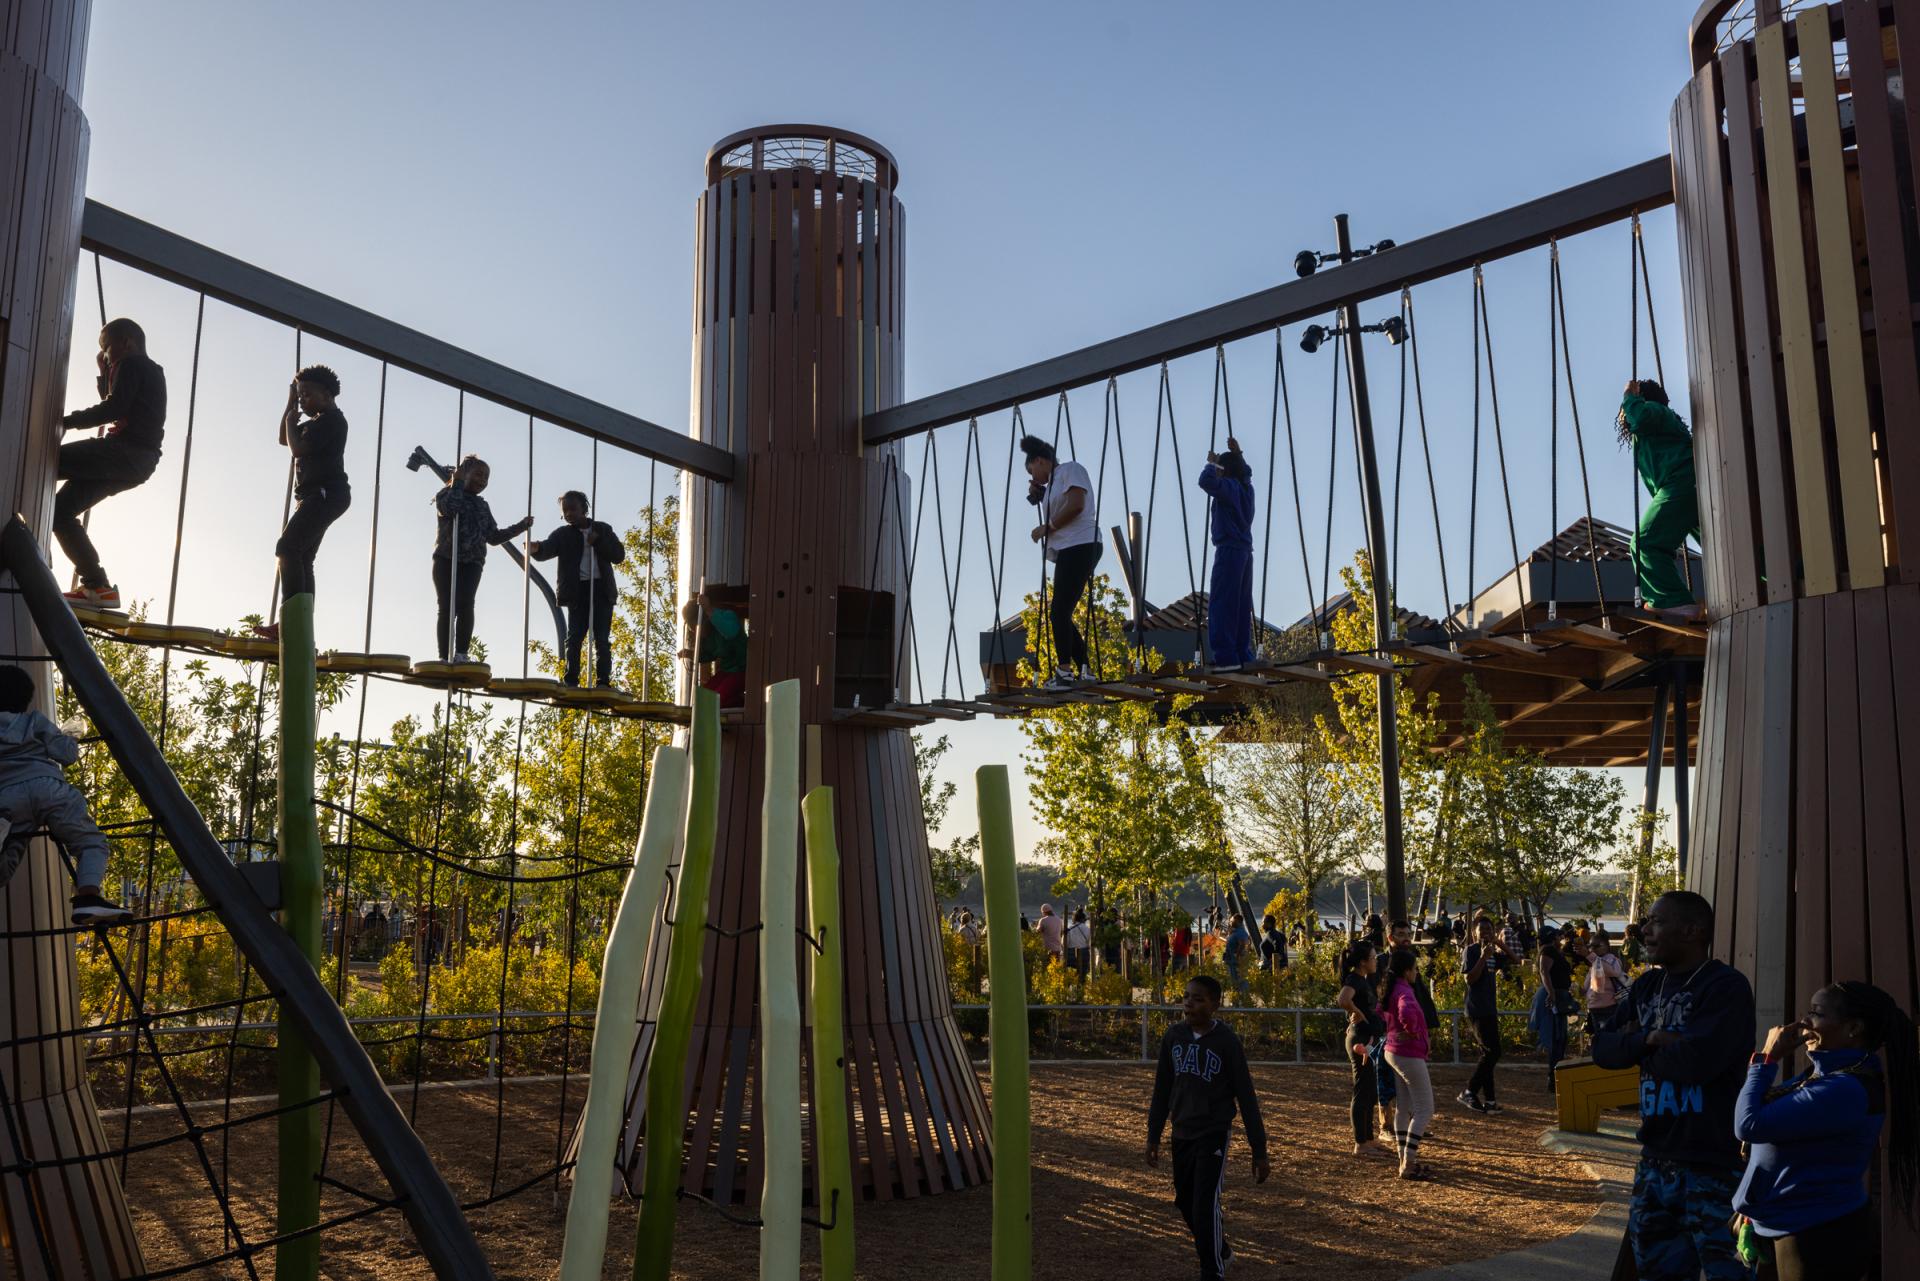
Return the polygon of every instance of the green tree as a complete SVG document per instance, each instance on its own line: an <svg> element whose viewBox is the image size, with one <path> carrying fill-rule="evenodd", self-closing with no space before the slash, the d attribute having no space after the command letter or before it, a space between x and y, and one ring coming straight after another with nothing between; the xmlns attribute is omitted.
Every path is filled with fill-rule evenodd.
<svg viewBox="0 0 1920 1281"><path fill-rule="evenodd" d="M1443 877L1448 860L1448 842L1457 830L1456 791L1447 785L1448 760L1439 747L1444 726L1437 693L1417 694L1404 670L1394 677L1403 842L1409 876ZM1334 788L1361 822L1360 855L1370 854L1369 842L1382 828L1378 681L1372 674L1358 673L1341 676L1329 685L1334 714L1318 716L1319 731L1332 765ZM1341 575L1351 603L1330 620L1336 650L1365 653L1375 648L1371 568L1365 551Z"/></svg>
<svg viewBox="0 0 1920 1281"><path fill-rule="evenodd" d="M949 901L958 897L969 879L977 872L980 843L979 832L955 837L943 843L936 843L932 835L943 828L957 789L956 782L936 777L939 763L952 746L946 734L930 741L915 731L912 739L936 898Z"/></svg>
<svg viewBox="0 0 1920 1281"><path fill-rule="evenodd" d="M1365 815L1351 788L1340 783L1334 758L1310 708L1311 686L1283 686L1271 696L1250 700L1219 750L1223 788L1233 798L1229 821L1236 851L1248 860L1279 871L1304 893L1309 909L1322 885L1353 864Z"/></svg>
<svg viewBox="0 0 1920 1281"><path fill-rule="evenodd" d="M1208 780L1213 743L1194 734L1183 717L1196 700L1184 695L1163 708L1159 703L1071 704L1032 711L1020 723L1028 745L1023 757L1033 813L1051 833L1034 852L1058 870L1061 884L1093 886L1102 897L1128 905L1132 923L1146 932L1159 929L1173 918L1172 891L1193 875L1230 875L1231 858L1216 792ZM1090 648L1100 676L1113 681L1126 676L1134 655L1124 640L1120 596L1102 576L1088 588L1095 612ZM1044 631L1039 597L1028 596L1024 615L1029 637ZM1159 665L1158 654L1144 655L1149 670ZM1043 643L1039 659L1050 662Z"/></svg>

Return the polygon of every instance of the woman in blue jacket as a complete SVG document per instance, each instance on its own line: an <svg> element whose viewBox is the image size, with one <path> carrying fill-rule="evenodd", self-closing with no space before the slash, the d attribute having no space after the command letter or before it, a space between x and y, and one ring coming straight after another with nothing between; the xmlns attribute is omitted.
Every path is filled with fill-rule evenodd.
<svg viewBox="0 0 1920 1281"><path fill-rule="evenodd" d="M1877 1223L1865 1183L1883 1127L1887 1133L1888 1181L1884 1192L1913 1223L1920 1162L1920 1073L1916 1072L1916 1026L1889 994L1865 982L1849 981L1820 989L1804 1019L1771 1029L1762 1052L1754 1056L1734 1116L1736 1136L1750 1147L1747 1168L1734 1200L1743 1252L1759 1264L1761 1281L1860 1281L1878 1256ZM1779 1059L1803 1045L1813 1065L1808 1072L1776 1087Z"/></svg>

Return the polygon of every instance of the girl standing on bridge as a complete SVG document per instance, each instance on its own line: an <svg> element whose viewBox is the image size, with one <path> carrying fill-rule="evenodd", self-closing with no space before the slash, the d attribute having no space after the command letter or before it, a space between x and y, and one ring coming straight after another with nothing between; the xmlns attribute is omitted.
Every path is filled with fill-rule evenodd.
<svg viewBox="0 0 1920 1281"><path fill-rule="evenodd" d="M1684 554L1687 537L1700 540L1698 503L1692 439L1685 422L1669 407L1668 394L1657 381L1648 379L1628 381L1616 423L1621 444L1632 446L1637 474L1650 495L1634 537L1632 551L1641 594L1648 606L1676 621L1698 621L1703 611L1677 565L1676 558Z"/></svg>
<svg viewBox="0 0 1920 1281"><path fill-rule="evenodd" d="M280 423L280 439L290 450L294 460L296 505L275 547L280 566L282 600L315 592L314 562L327 529L350 508L351 492L343 460L349 425L335 403L340 391L339 377L326 365L314 365L300 370L289 388L287 404ZM261 637L278 641L279 625L273 622L253 629Z"/></svg>
<svg viewBox="0 0 1920 1281"><path fill-rule="evenodd" d="M1250 470L1236 438L1229 437L1226 454L1210 454L1197 483L1210 497L1210 533L1215 555L1207 604L1209 660L1216 666L1235 666L1252 662L1252 523L1256 506Z"/></svg>

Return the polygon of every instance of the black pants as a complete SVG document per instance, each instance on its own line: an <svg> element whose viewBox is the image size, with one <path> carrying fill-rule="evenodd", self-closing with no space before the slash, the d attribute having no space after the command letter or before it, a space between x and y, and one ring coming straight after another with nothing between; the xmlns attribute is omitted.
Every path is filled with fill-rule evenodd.
<svg viewBox="0 0 1920 1281"><path fill-rule="evenodd" d="M1497 1100L1494 1070L1503 1052L1497 1016L1489 1014L1471 1016L1473 1028L1483 1050L1467 1086L1469 1093L1486 1101Z"/></svg>
<svg viewBox="0 0 1920 1281"><path fill-rule="evenodd" d="M1192 1232L1203 1281L1219 1281L1223 1274L1227 1250L1220 1203L1231 1131L1223 1131L1218 1134L1184 1139L1175 1135L1171 1148L1176 1205Z"/></svg>
<svg viewBox="0 0 1920 1281"><path fill-rule="evenodd" d="M276 545L275 551L280 563L283 601L302 592L313 593L315 589L313 567L315 558L328 528L351 507L351 493L347 483L341 481L300 498Z"/></svg>
<svg viewBox="0 0 1920 1281"><path fill-rule="evenodd" d="M1378 1104L1376 1070L1370 1055L1355 1052L1367 1044L1364 1030L1357 1031L1350 1026L1343 1041L1352 1075L1352 1094L1350 1102L1351 1123L1354 1141L1359 1143L1370 1142L1375 1136L1375 1109Z"/></svg>
<svg viewBox="0 0 1920 1281"><path fill-rule="evenodd" d="M474 606L477 589L484 567L484 561L459 564L456 585L452 558L435 557L433 563L433 581L438 601L436 640L439 657L445 662L450 656L448 644L450 598L457 590L457 598L451 602L454 615L454 632L452 652L467 653L471 642L474 623Z"/></svg>
<svg viewBox="0 0 1920 1281"><path fill-rule="evenodd" d="M1761 1243L1762 1261L1758 1274L1760 1281L1862 1281L1877 1256L1879 1245L1879 1220L1870 1203L1856 1211L1789 1236L1774 1238L1755 1237Z"/></svg>
<svg viewBox="0 0 1920 1281"><path fill-rule="evenodd" d="M161 451L125 444L113 436L66 442L59 449L56 477L65 482L55 497L52 530L62 549L75 566L82 584L97 588L109 585L96 550L79 518L101 500L144 483L157 467Z"/></svg>
<svg viewBox="0 0 1920 1281"><path fill-rule="evenodd" d="M1057 664L1075 670L1090 665L1087 643L1072 618L1079 606L1101 557L1101 545L1095 542L1060 550L1057 554L1049 613Z"/></svg>
<svg viewBox="0 0 1920 1281"><path fill-rule="evenodd" d="M596 683L602 686L611 685L612 656L610 636L616 591L610 583L596 582L591 585L592 595L591 603L586 599L590 584L581 583L577 594L567 608L566 663L566 684L579 685L582 646L585 639L590 614L595 656Z"/></svg>

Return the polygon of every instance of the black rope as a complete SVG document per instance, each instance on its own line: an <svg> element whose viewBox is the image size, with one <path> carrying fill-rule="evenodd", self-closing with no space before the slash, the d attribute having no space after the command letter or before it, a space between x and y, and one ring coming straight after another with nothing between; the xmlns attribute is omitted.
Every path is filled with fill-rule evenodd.
<svg viewBox="0 0 1920 1281"><path fill-rule="evenodd" d="M1603 615L1607 612L1607 607L1594 521L1591 483L1571 365L1570 339L1566 318L1565 288L1556 242L1552 256L1552 270L1554 275L1560 350L1565 374L1573 437L1576 448L1585 508L1586 537L1597 602Z"/></svg>
<svg viewBox="0 0 1920 1281"><path fill-rule="evenodd" d="M1493 420L1495 442L1501 477L1502 492L1506 508L1511 554L1516 568L1521 565L1509 477L1504 451L1503 430L1498 398L1490 325L1489 309L1484 299L1484 282L1482 274L1476 269L1475 286L1482 296L1480 320L1486 342L1488 397ZM1527 596L1522 592L1520 604L1520 614L1523 636L1527 630Z"/></svg>
<svg viewBox="0 0 1920 1281"><path fill-rule="evenodd" d="M1323 569L1319 593L1314 610L1316 629L1316 649L1333 649L1331 633L1332 617L1326 612L1332 596L1330 568L1336 488L1340 397L1345 344L1336 344L1334 350L1330 424L1329 479L1327 489L1326 517L1323 541Z"/></svg>
<svg viewBox="0 0 1920 1281"><path fill-rule="evenodd" d="M1429 489L1441 582L1448 613L1455 608L1448 583L1443 525L1441 519L1426 418L1418 350L1418 327L1415 323L1411 288L1402 288L1402 306L1406 321L1407 343L1410 352L1417 419Z"/></svg>

